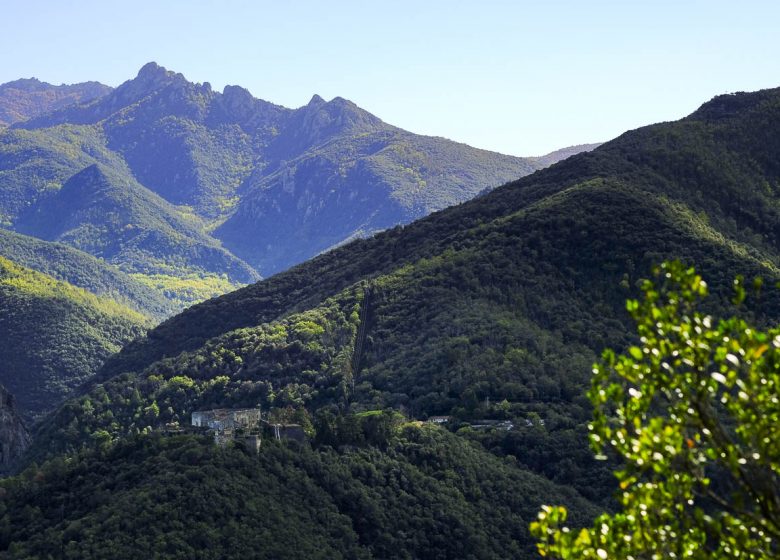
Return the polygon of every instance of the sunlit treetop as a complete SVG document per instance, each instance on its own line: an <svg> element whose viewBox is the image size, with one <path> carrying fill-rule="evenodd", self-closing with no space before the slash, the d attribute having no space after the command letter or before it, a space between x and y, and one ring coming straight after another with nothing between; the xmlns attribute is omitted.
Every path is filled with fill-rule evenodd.
<svg viewBox="0 0 780 560"><path fill-rule="evenodd" d="M636 322L640 343L621 355L605 350L601 363L595 365L589 397L594 405L594 419L589 427L592 447L601 458L615 453L621 466L616 473L619 483L619 512L598 517L591 528L577 531L564 527L566 508L545 506L531 527L542 556L558 558L638 559L694 558L776 558L780 553L780 393L780 327L762 331L737 317L718 321L698 309L708 292L706 282L693 270L673 261L655 269L655 281L644 282L642 299L627 301L627 309ZM746 293L741 277L735 280L735 303L741 303Z"/></svg>

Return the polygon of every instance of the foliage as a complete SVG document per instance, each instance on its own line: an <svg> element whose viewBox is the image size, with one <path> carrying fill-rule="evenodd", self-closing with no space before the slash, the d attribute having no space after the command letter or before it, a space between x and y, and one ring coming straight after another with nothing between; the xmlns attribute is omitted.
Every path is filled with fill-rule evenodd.
<svg viewBox="0 0 780 560"><path fill-rule="evenodd" d="M0 255L24 267L29 268L88 291L98 296L106 296L151 318L159 320L171 315L176 308L154 289L144 286L144 282L124 273L115 267L88 254L59 243L48 242L0 229Z"/></svg>
<svg viewBox="0 0 780 560"><path fill-rule="evenodd" d="M19 266L0 256L0 364L0 382L15 395L21 414L28 420L44 413L58 405L97 370L108 355L116 351L126 342L142 334L149 325L149 321L140 314L107 298L96 296L86 291L37 272Z"/></svg>
<svg viewBox="0 0 780 560"><path fill-rule="evenodd" d="M121 155L110 150L105 132L96 126L63 124L59 126L32 130L8 129L0 135L0 225L42 239L61 242L106 260L127 272L182 276L227 274L234 285L256 280L259 276L244 263L220 247L218 242L204 232L205 225L201 219L187 215L137 182ZM170 308L183 307L177 300Z"/></svg>
<svg viewBox="0 0 780 560"><path fill-rule="evenodd" d="M469 199L483 190L530 173L544 166L530 161L480 150L438 138L422 137L375 122L367 131L357 135L358 130L350 130L335 136L331 141L312 147L294 158L289 158L273 172L248 179L244 196L235 213L215 230L215 234L236 254L254 266L267 277L352 239L369 236L398 224L405 224L438 210ZM331 103L346 114L359 113L359 109L335 100Z"/></svg>
<svg viewBox="0 0 780 560"><path fill-rule="evenodd" d="M224 273L235 283L256 280L259 276L244 263L226 251L203 231L203 224L198 220L181 216L173 206L141 185L123 168L116 169L98 164L94 164L71 176L56 193L41 198L37 205L14 222L14 228L23 233L48 240L60 241L116 264L127 272L155 273L205 271Z"/></svg>
<svg viewBox="0 0 780 560"><path fill-rule="evenodd" d="M411 425L401 428L383 450L368 446L338 449L325 445L316 448L264 439L259 457L232 447L216 448L209 439L190 436L162 437L158 434L130 438L102 451L83 452L65 460L59 458L0 482L0 558L27 558L53 556L68 558L214 558L506 558L529 557L533 546L526 527L538 501L551 494L587 515L595 511L574 492L519 469L436 427Z"/></svg>
<svg viewBox="0 0 780 560"><path fill-rule="evenodd" d="M605 351L602 363L595 365L593 383L589 396L595 407L590 439L597 453L614 452L621 458L621 467L616 473L621 488L619 513L597 517L592 529L576 532L560 527L566 519L566 508L546 506L531 527L543 555L563 558L737 558L760 559L776 557L780 552L780 447L775 433L780 417L780 327L764 331L736 317L718 321L700 310L700 301L708 292L707 284L692 270L672 261L656 271L660 287L647 280L642 301L629 300L627 306L637 324L640 346L631 346L624 356ZM736 280L738 302L746 296L741 279Z"/></svg>
<svg viewBox="0 0 780 560"><path fill-rule="evenodd" d="M145 409L161 391L149 376L186 375L198 381L198 391L163 395L169 404L161 407L161 418L185 417L196 407L210 402L305 406L314 416L320 408L337 407L336 413L395 408L418 420L441 414L454 416L453 429L561 484L571 484L587 498L608 508L614 487L610 465L594 461L585 440L592 407L584 395L589 367L604 346L622 348L634 344L623 302L643 271L664 258L683 257L709 276L714 296L705 305L712 314L727 308L731 269L777 281L780 256L772 243L755 243L737 223L728 201L744 192L748 201L765 176L773 180L771 165L744 168L727 142L712 140L713 132L765 136L780 127L742 129L741 119L753 118L750 111L731 122L707 125L691 120L643 129L466 204L338 249L270 279L194 307L157 327L148 337L131 344L105 365L98 378L107 405L95 415L80 412L80 403L71 403L40 428L31 456L39 458L63 448L78 448L99 428L119 438L149 424L135 407L126 407L128 387L136 386ZM335 340L288 328L308 313L328 317L325 332L341 333ZM780 315L779 294L768 292L759 304L748 303L758 325ZM681 161L660 166L683 141L698 146L700 137L707 141ZM483 419L510 422L511 430L472 428ZM716 194L702 196L707 184L721 184L720 205L709 205ZM780 224L768 210L761 224L766 231ZM688 178L689 165L709 170L703 177ZM709 163L714 159L730 172L719 178ZM208 390L206 382L225 376L228 383Z"/></svg>
<svg viewBox="0 0 780 560"><path fill-rule="evenodd" d="M355 299L330 300L319 309L297 314L278 322L249 329L237 330L212 341L200 350L160 361L140 374L126 374L98 386L77 400L65 406L38 428L39 442L47 442L46 447L31 450L39 458L63 452L72 452L89 442L96 431L103 430L114 440L174 422L188 423L192 411L222 407L239 408L261 406L264 410L306 407L313 410L326 406L346 404L352 377L350 352L354 344L356 325L348 321ZM297 337L303 327L309 333L304 341Z"/></svg>
<svg viewBox="0 0 780 560"><path fill-rule="evenodd" d="M132 273L128 275L138 283L153 289L162 294L181 309L185 308L191 305L229 292L238 288L241 284L233 283L224 275L208 274L201 272L192 272L186 273L179 270L177 275L167 274L154 274Z"/></svg>
<svg viewBox="0 0 780 560"><path fill-rule="evenodd" d="M28 462L88 448L101 453L172 421L186 422L192 410L222 406L261 406L298 414L333 429L317 452L335 444L334 453L385 453L382 422L373 446L366 444L367 429L378 415L360 413L391 409L403 412L413 426L432 415L451 415L447 445L470 446L482 461L498 461L523 474L530 470L558 486L569 486L601 510L613 508L613 464L593 460L585 439L592 407L585 396L589 366L603 347L625 348L635 344L624 299L652 263L678 256L694 264L710 279L713 296L703 303L705 312L718 315L727 308L733 270L778 281L780 215L771 195L780 177L777 162L762 146L775 146L780 128L779 92L739 96L739 111L696 114L682 121L636 130L598 149L424 219L339 248L267 280L192 307L165 322L109 360L85 391L38 425ZM748 300L746 312L759 329L780 316L780 293L768 291L758 303ZM354 119L362 131L371 124L345 105L345 121L323 119L323 130ZM417 151L393 151L414 171L425 163ZM201 91L187 105L196 116L208 106ZM391 527L406 536L409 529L379 516L371 526ZM309 135L284 137L300 146L318 136L314 121ZM512 500L537 499L522 486ZM433 457L428 466L441 477L443 463ZM368 470L332 478L351 482ZM21 494L16 503L21 510L30 494ZM440 525L421 525L451 535ZM116 469L130 459L117 458ZM388 477L378 476L378 489Z"/></svg>

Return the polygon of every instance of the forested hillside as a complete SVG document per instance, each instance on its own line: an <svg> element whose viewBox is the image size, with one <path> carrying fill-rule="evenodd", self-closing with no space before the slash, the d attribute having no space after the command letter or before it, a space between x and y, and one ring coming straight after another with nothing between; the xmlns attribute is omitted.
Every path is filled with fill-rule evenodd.
<svg viewBox="0 0 780 560"><path fill-rule="evenodd" d="M14 396L0 384L0 474L5 474L14 468L17 461L29 446L30 440L28 429L18 413Z"/></svg>
<svg viewBox="0 0 780 560"><path fill-rule="evenodd" d="M0 382L13 394L18 410L27 421L37 418L57 406L100 367L107 356L119 350L125 343L142 334L151 323L144 316L109 299L98 297L85 290L18 265L0 256Z"/></svg>
<svg viewBox="0 0 780 560"><path fill-rule="evenodd" d="M56 461L26 472L20 477L0 483L7 504L0 521L0 557L25 558L59 554L66 558L136 558L151 555L161 558L418 558L493 558L530 557L532 545L527 528L538 502L554 497L581 511L580 523L598 511L569 489L561 488L508 462L488 455L462 439L432 426L402 426L385 448L357 446L339 450L330 447L286 446L268 440L258 458L236 448L219 449L208 438L144 436L128 440L105 452L83 453L67 463Z"/></svg>
<svg viewBox="0 0 780 560"><path fill-rule="evenodd" d="M171 422L187 423L192 410L255 406L312 424L316 454L336 453L344 481L364 481L378 493L389 483L381 468L351 466L353 448L386 449L371 465L428 447L402 430L377 443L361 437L357 418L393 409L409 420L423 420L432 415L449 415L448 433L428 427L445 453L459 449L475 454L452 463L433 457L422 460L431 475L449 483L432 491L440 497L449 492L465 492L460 485L471 461L553 484L548 493L573 491L592 504L587 510L609 508L614 482L605 463L595 461L586 443L590 406L584 395L593 362L604 347L625 348L631 341L625 302L654 263L675 257L695 266L711 283L713 311L728 308L734 275L762 276L769 287L780 279L780 89L717 97L681 121L642 128L466 203L365 240L356 241L261 282L191 308L160 325L107 362L89 391L65 404L37 427L28 460L40 460L91 446L106 465L106 485L120 485L122 468L132 470L146 457L136 446L151 432ZM10 549L37 555L53 544L77 542L65 521L39 514L36 529L23 533L25 504L51 511L53 507L35 496L66 496L32 484L34 470L12 482L6 530L18 540ZM767 288L752 305L740 311L763 325L780 317L780 291ZM517 551L490 536L472 557L531 557L525 536L515 535ZM95 501L72 514L102 537L115 538L112 525L95 525L104 502ZM250 525L239 506L225 506L222 539ZM502 492L503 498L541 504L537 488L519 487ZM478 495L489 500L500 479L475 473ZM396 532L395 520L363 515L369 531ZM491 508L466 514L473 527L492 527ZM445 539L458 550L466 550L473 533L465 529ZM166 484L172 499L191 484L183 478ZM378 540L359 536L375 557L384 557ZM306 446L286 452L305 462L311 452ZM182 510L179 502L165 502L159 515ZM236 471L222 466L213 475L229 479ZM133 496L142 491L141 482L126 482ZM316 523L301 521L311 536L319 530ZM268 495L254 490L246 492L247 501ZM61 457L42 469L63 469ZM463 557L447 547L441 558ZM407 556L426 557L425 549L414 549ZM186 456L193 464L201 461L199 452ZM410 492L409 503L411 509L420 492ZM50 476L53 484L66 474Z"/></svg>
<svg viewBox="0 0 780 560"><path fill-rule="evenodd" d="M156 290L143 284L117 268L100 259L61 243L50 242L0 229L0 254L19 265L29 268L88 291L96 295L108 297L155 320L161 320L173 313L176 307L172 302Z"/></svg>

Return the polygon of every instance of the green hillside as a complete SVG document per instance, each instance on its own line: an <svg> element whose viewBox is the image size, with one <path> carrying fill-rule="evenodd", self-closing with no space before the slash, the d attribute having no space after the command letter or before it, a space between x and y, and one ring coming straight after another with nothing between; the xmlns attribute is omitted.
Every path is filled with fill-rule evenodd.
<svg viewBox="0 0 780 560"><path fill-rule="evenodd" d="M37 418L58 405L99 368L107 356L120 349L123 344L143 333L150 323L144 316L107 298L95 296L85 290L15 264L4 257L0 257L0 365L0 382L14 395L19 411L26 420Z"/></svg>
<svg viewBox="0 0 780 560"><path fill-rule="evenodd" d="M0 229L0 254L19 265L29 268L88 291L96 295L110 298L156 320L160 320L172 314L176 309L175 305L156 290L146 286L115 267L86 253L57 242L50 242Z"/></svg>
<svg viewBox="0 0 780 560"><path fill-rule="evenodd" d="M51 555L69 558L247 558L288 559L301 558L529 558L533 547L526 528L538 502L556 497L584 514L572 522L581 524L597 511L570 489L561 488L490 455L439 428L409 425L390 438L386 448L354 446L349 449L290 447L266 441L258 458L234 448L218 449L208 439L144 437L130 439L103 453L85 453L68 462L55 461L25 472L21 477L0 483L7 505L0 517L0 558L31 558Z"/></svg>
<svg viewBox="0 0 780 560"><path fill-rule="evenodd" d="M580 154L532 176L507 185L473 201L366 240L360 240L316 258L275 277L195 307L160 325L141 343L129 347L103 373L109 375L123 369L144 367L161 357L192 349L223 332L272 321L293 311L312 307L358 282L425 266L432 259L451 260L455 255L481 253L488 243L504 253L505 262L486 251L482 261L497 261L489 268L469 264L472 274L499 282L492 289L535 308L556 301L556 297L525 298L523 291L535 286L545 292L549 276L576 300L577 292L598 294L598 300L610 296L610 310L620 306L637 278L647 273L650 264L675 255L688 258L709 277L730 283L735 271L722 266L723 259L735 266L773 276L780 266L780 218L777 211L780 174L772 142L780 142L774 126L780 121L780 89L761 92L718 97L684 120L631 131L592 152ZM702 117L720 106L746 106L739 113L705 121ZM490 270L499 264L501 275L517 271L518 279L509 285ZM442 291L466 289L468 284L454 280ZM546 313L540 319L555 320L555 314Z"/></svg>
<svg viewBox="0 0 780 560"><path fill-rule="evenodd" d="M169 204L134 181L96 163L70 177L56 193L43 199L34 210L26 213L16 221L16 230L43 239L63 242L113 263L128 272L140 272L149 274L176 273L179 268L207 271L221 271L234 282L245 282L258 278L253 270L220 247L218 243L203 233L202 226L197 219L185 219ZM53 221L51 216L61 213L61 219Z"/></svg>
<svg viewBox="0 0 780 560"><path fill-rule="evenodd" d="M417 136L382 124L358 136L343 135L280 165L278 170L258 179L249 178L236 211L214 232L229 249L267 275L284 270L315 255L358 237L366 237L399 224L405 224L458 202L470 199L483 188L496 186L545 166L526 160L522 165L514 158L435 138ZM350 107L345 101L342 111L348 111Z"/></svg>
<svg viewBox="0 0 780 560"><path fill-rule="evenodd" d="M337 249L259 283L193 307L160 325L107 361L90 389L39 424L27 460L41 460L88 446L102 448L112 469L129 468L140 457L126 443L171 421L187 422L192 411L206 408L253 406L313 423L315 452L383 446L361 438L355 423L366 412L390 408L419 421L434 415L451 415L443 449L469 448L478 462L501 464L519 475L543 478L555 486L542 498L528 487L501 495L526 502L554 501L552 494L567 486L598 508L609 508L614 484L609 464L595 461L585 442L591 407L584 395L593 362L604 347L623 348L632 341L625 301L654 264L675 257L695 266L712 287L711 310L723 312L729 305L734 275L763 276L768 287L780 280L780 89L717 97L684 120L633 130L589 153L581 154L461 205ZM760 325L780 318L780 291L768 288L752 306L741 310ZM41 520L35 534L21 540L20 547L56 542L64 525ZM435 475L456 481L465 467L431 459L425 462ZM382 531L395 526L388 519L370 518L370 530ZM484 557L531 556L498 547ZM32 488L11 504L20 512L35 493ZM227 519L242 520L241 508L226 507ZM488 492L494 478L479 478L479 492ZM381 491L388 479L378 474L370 485ZM363 479L363 470L351 469L345 480ZM23 521L9 521L9 533L16 534ZM471 518L487 527L487 512ZM468 543L467 532L448 540ZM107 484L119 483L119 475L109 474ZM103 525L96 534L113 534ZM463 557L445 551L441 558ZM418 549L408 556L425 557Z"/></svg>
<svg viewBox="0 0 780 560"><path fill-rule="evenodd" d="M30 442L29 431L20 416L16 408L16 399L0 384L0 473L6 474L14 468L16 462L24 453Z"/></svg>

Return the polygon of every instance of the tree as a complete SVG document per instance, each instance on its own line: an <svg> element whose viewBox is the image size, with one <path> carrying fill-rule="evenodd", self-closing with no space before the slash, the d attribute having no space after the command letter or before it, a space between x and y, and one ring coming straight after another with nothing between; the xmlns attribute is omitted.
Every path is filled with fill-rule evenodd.
<svg viewBox="0 0 780 560"><path fill-rule="evenodd" d="M736 317L717 322L699 309L707 293L707 284L693 271L674 261L655 270L656 282L645 281L641 301L629 300L626 307L637 324L640 345L631 347L624 356L605 350L601 362L595 365L591 389L588 394L594 406L594 418L590 426L590 443L601 459L609 452L618 455L619 512L598 516L592 528L575 531L563 526L567 513L564 507L544 506L531 528L541 555L558 558L637 559L695 558L710 559L728 558L751 559L779 557L780 551L780 327L762 331ZM742 279L735 280L736 304L746 297Z"/></svg>

